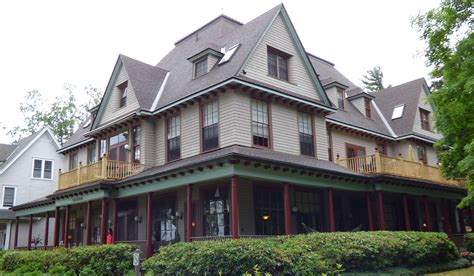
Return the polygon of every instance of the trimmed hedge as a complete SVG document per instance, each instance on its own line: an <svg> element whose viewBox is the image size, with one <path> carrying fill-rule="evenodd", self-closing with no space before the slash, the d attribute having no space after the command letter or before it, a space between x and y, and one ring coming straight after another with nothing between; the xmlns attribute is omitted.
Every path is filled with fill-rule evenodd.
<svg viewBox="0 0 474 276"><path fill-rule="evenodd" d="M221 272L225 274L242 274L252 271L256 265L263 272L290 274L312 274L332 272L337 271L337 264L342 264L345 271L378 270L393 267L413 267L436 263L443 263L458 259L458 252L456 247L444 233L407 232L393 232L382 231L378 232L315 233L306 235L298 235L287 237L276 237L254 240L248 239L179 243L162 247L158 253L144 262L143 266L148 272L168 274L217 274Z"/></svg>
<svg viewBox="0 0 474 276"><path fill-rule="evenodd" d="M84 247L76 247L69 249L58 248L50 251L37 250L29 251L9 251L3 255L2 261L0 263L0 270L8 272L22 273L31 272L49 273L53 275L118 275L132 269L132 257L134 248L132 246L123 244L116 244L114 245L88 246Z"/></svg>
<svg viewBox="0 0 474 276"><path fill-rule="evenodd" d="M470 252L474 252L474 233L469 233L464 235L464 246L466 250Z"/></svg>

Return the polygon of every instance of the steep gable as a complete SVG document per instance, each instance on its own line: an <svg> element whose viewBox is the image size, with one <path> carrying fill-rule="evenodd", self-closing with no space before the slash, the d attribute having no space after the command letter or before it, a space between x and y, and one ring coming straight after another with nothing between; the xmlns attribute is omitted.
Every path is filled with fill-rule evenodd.
<svg viewBox="0 0 474 276"><path fill-rule="evenodd" d="M441 135L434 132L434 121L433 110L434 112L432 105L428 101L427 97L429 93L427 87L423 86L420 92L420 96L418 100L417 108L415 112L413 127L412 132L423 135L433 139L441 139ZM421 119L420 109L424 110L429 112L429 120L430 130L426 130L422 128Z"/></svg>

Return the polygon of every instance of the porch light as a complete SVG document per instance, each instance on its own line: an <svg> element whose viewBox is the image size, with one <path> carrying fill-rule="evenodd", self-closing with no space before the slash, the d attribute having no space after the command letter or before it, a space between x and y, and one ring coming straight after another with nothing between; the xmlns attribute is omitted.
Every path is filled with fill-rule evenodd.
<svg viewBox="0 0 474 276"><path fill-rule="evenodd" d="M130 149L131 149L129 144L125 144L127 145L124 145L124 149L128 151L130 151Z"/></svg>
<svg viewBox="0 0 474 276"><path fill-rule="evenodd" d="M265 215L262 216L262 219L265 221L269 220L270 216L265 214Z"/></svg>
<svg viewBox="0 0 474 276"><path fill-rule="evenodd" d="M142 219L142 217L140 216L135 216L134 219L136 222L141 223Z"/></svg>
<svg viewBox="0 0 474 276"><path fill-rule="evenodd" d="M194 228L196 225L197 224L193 221L191 224L192 227Z"/></svg>
<svg viewBox="0 0 474 276"><path fill-rule="evenodd" d="M183 217L183 216L182 212L176 211L175 213L175 217L178 219L182 219Z"/></svg>
<svg viewBox="0 0 474 276"><path fill-rule="evenodd" d="M86 228L86 227L85 223L81 222L83 223L80 223L80 227L84 229Z"/></svg>

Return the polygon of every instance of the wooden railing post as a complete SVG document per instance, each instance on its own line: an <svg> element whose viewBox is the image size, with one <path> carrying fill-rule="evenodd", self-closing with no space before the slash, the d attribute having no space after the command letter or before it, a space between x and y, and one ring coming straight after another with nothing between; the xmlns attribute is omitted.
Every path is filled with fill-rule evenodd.
<svg viewBox="0 0 474 276"><path fill-rule="evenodd" d="M57 186L57 190L59 190L61 186L62 178L62 171L63 170L59 169L58 178Z"/></svg>
<svg viewBox="0 0 474 276"><path fill-rule="evenodd" d="M339 165L340 165L340 156L338 153L336 156L336 164Z"/></svg>
<svg viewBox="0 0 474 276"><path fill-rule="evenodd" d="M80 184L81 182L81 170L82 162L79 162L79 165L77 170L78 176L78 183L76 184Z"/></svg>
<svg viewBox="0 0 474 276"><path fill-rule="evenodd" d="M377 173L381 173L382 171L381 156L379 151L376 147L375 151L374 156L375 154L375 164L376 168L375 168Z"/></svg>
<svg viewBox="0 0 474 276"><path fill-rule="evenodd" d="M102 160L102 170L101 175L103 179L106 179L107 177L107 156L108 155L104 154Z"/></svg>

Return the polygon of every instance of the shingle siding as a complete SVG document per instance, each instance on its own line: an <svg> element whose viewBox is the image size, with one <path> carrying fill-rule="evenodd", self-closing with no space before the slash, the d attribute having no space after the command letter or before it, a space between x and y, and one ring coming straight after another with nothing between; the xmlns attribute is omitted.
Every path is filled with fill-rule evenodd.
<svg viewBox="0 0 474 276"><path fill-rule="evenodd" d="M181 114L181 157L186 158L200 153L200 134L199 105L195 104L182 109Z"/></svg>
<svg viewBox="0 0 474 276"><path fill-rule="evenodd" d="M238 91L229 90L222 94L219 95L219 110L220 128L219 132L220 136L220 147L226 147L232 145L236 145L251 146L251 134L250 127L251 123L250 110L250 98L248 95Z"/></svg>
<svg viewBox="0 0 474 276"><path fill-rule="evenodd" d="M155 166L157 161L156 156L156 129L155 122L148 120L142 120L141 123L141 163L145 165L145 168L149 168Z"/></svg>
<svg viewBox="0 0 474 276"><path fill-rule="evenodd" d="M298 131L298 114L296 109L275 102L271 104L271 108L272 132L273 147L275 151L276 151L299 155L300 153Z"/></svg>

